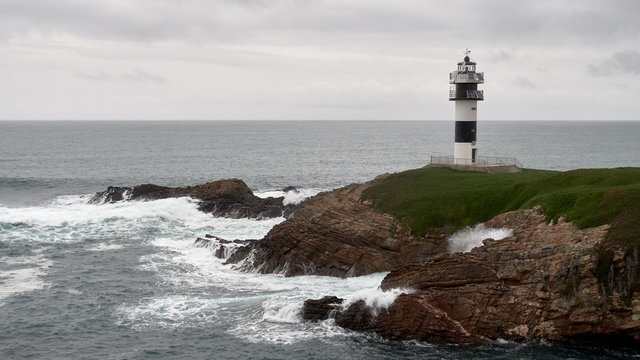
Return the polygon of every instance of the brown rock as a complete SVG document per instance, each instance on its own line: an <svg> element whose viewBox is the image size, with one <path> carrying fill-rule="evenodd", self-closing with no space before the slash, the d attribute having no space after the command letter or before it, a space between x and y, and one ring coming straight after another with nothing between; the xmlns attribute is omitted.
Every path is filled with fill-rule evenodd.
<svg viewBox="0 0 640 360"><path fill-rule="evenodd" d="M229 245L234 246L241 245L245 245L250 242L255 240L233 240L233 241L220 238L212 235L207 234L202 238L197 238L194 242L194 246L200 248L206 248L212 250L215 257L222 259L227 259L229 250Z"/></svg>
<svg viewBox="0 0 640 360"><path fill-rule="evenodd" d="M375 331L382 335L395 338L462 342L501 338L516 340L534 340L543 339L574 343L596 342L602 343L627 341L637 344L640 338L639 294L634 295L629 305L618 293L604 294L596 276L599 258L597 249L604 240L608 226L579 230L572 223L561 221L554 225L548 224L541 210L537 208L501 214L490 221L486 225L514 228L514 235L499 241L487 241L485 245L465 254L443 254L424 262L403 265L390 272L380 286L384 289L405 287L417 290L414 294L400 296L387 312L376 319ZM615 256L616 267L624 268L625 256Z"/></svg>
<svg viewBox="0 0 640 360"><path fill-rule="evenodd" d="M368 308L364 300L359 300L349 306L348 308L335 313L334 317L337 325L353 330L370 332L371 331L375 331L376 317L370 308Z"/></svg>
<svg viewBox="0 0 640 360"><path fill-rule="evenodd" d="M303 305L302 314L302 318L306 321L320 321L325 320L329 318L332 312L337 311L339 304L343 303L344 299L339 298L335 296L326 296L322 298L315 300L310 299L305 301Z"/></svg>
<svg viewBox="0 0 640 360"><path fill-rule="evenodd" d="M237 251L229 258L228 263L242 263L241 267L248 269L258 269L263 273L280 272L288 276L311 274L346 277L360 275L389 270L401 264L416 261L423 261L438 253L445 251L446 243L446 235L429 234L423 239L417 239L411 236L393 216L376 211L370 203L360 201L361 193L369 184L358 184L319 194L303 203L292 218L274 227L263 239Z"/></svg>
<svg viewBox="0 0 640 360"><path fill-rule="evenodd" d="M295 211L296 205L283 205L283 198L262 198L255 196L249 188L241 179L225 179L194 186L174 188L150 184L145 184L132 187L110 187L105 191L96 193L88 202L94 204L130 200L155 200L168 198L189 196L200 200L199 210L218 216L236 218L270 218L283 216L288 217Z"/></svg>

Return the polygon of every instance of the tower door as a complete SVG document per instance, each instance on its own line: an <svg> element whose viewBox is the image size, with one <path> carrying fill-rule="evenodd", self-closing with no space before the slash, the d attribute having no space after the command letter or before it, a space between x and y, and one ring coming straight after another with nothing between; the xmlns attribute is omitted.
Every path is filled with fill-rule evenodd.
<svg viewBox="0 0 640 360"><path fill-rule="evenodd" d="M476 158L477 148L472 148L472 163L476 163Z"/></svg>

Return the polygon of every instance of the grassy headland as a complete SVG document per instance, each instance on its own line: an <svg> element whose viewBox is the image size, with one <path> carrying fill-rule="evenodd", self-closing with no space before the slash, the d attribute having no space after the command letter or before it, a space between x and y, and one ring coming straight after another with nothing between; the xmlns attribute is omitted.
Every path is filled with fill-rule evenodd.
<svg viewBox="0 0 640 360"><path fill-rule="evenodd" d="M446 168L426 167L390 175L374 183L363 192L362 199L372 201L377 209L395 216L408 226L413 235L421 238L427 231L452 233L462 227L486 221L503 212L542 206L550 222L564 216L580 228L586 228L607 224L611 225L604 242L597 248L598 262L594 275L598 278L601 292L609 296L616 290L629 305L635 292L640 291L640 240L640 168L584 169L562 172L524 169L521 173L505 173L493 174L458 171ZM629 271L622 275L615 272L613 265L615 249L623 250Z"/></svg>
<svg viewBox="0 0 640 360"><path fill-rule="evenodd" d="M501 213L541 205L550 221L564 216L581 228L611 224L608 242L635 247L640 246L640 168L586 169L563 172L525 169L521 172L493 174L458 171L446 168L425 167L391 175L373 184L363 194L363 200L372 200L378 210L395 215L404 222L415 236L421 237L427 232L452 232L462 227L486 221Z"/></svg>

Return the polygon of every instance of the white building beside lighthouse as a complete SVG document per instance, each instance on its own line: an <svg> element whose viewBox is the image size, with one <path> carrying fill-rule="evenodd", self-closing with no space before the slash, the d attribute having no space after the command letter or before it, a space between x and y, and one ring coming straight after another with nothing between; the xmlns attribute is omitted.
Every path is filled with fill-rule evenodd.
<svg viewBox="0 0 640 360"><path fill-rule="evenodd" d="M478 90L478 84L484 84L484 73L480 72L476 72L476 63L470 60L469 55L470 51L467 49L463 60L457 64L457 69L450 73L450 86L449 101L455 101L455 132L454 155L454 164L460 164L465 165L476 164L478 156L478 149L476 144L477 136L477 103L484 100L484 94L482 90Z"/></svg>

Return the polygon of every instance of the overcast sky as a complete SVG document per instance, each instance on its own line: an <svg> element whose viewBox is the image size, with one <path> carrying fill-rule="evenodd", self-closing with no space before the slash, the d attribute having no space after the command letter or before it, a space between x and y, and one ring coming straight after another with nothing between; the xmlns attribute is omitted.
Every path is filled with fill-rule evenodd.
<svg viewBox="0 0 640 360"><path fill-rule="evenodd" d="M640 0L526 0L440 1L412 0L49 0L1 0L0 5L0 119L331 119L448 120L453 118L453 104L448 101L448 76L468 46L480 72L485 71L485 101L478 106L478 120L640 120Z"/></svg>

